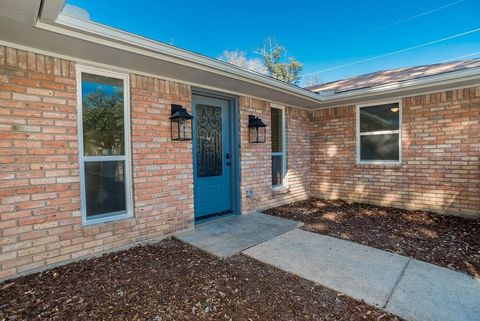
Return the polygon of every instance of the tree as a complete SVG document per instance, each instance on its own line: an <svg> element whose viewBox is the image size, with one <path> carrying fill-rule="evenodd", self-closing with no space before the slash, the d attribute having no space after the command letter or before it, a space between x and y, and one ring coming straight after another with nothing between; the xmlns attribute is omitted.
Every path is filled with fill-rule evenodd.
<svg viewBox="0 0 480 321"><path fill-rule="evenodd" d="M269 75L274 78L290 84L298 85L301 78L300 74L304 66L293 57L287 55L286 49L282 46L278 44L274 38L268 37L265 41L262 48L257 49L256 53L262 56L263 61Z"/></svg>
<svg viewBox="0 0 480 321"><path fill-rule="evenodd" d="M322 84L322 81L319 74L308 74L310 75L305 75L302 79L301 86L303 87L307 87L314 86Z"/></svg>
<svg viewBox="0 0 480 321"><path fill-rule="evenodd" d="M124 153L124 117L123 113L124 109L122 93L116 93L112 95L107 95L102 89L97 89L86 96L83 100L84 148L88 155L104 155L105 152L108 155L120 155Z"/></svg>
<svg viewBox="0 0 480 321"><path fill-rule="evenodd" d="M219 60L230 63L244 69L262 74L267 74L267 68L263 65L261 60L257 58L253 58L251 59L246 57L246 52L238 50L231 51L225 50L218 58Z"/></svg>

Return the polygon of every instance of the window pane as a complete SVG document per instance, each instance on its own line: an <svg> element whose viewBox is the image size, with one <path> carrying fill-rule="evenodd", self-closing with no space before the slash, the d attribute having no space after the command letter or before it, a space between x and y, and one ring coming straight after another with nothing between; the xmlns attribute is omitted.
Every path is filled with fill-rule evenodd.
<svg viewBox="0 0 480 321"><path fill-rule="evenodd" d="M274 186L283 184L282 166L282 162L283 156L272 156L272 185Z"/></svg>
<svg viewBox="0 0 480 321"><path fill-rule="evenodd" d="M85 73L82 73L82 93L83 125L84 156L120 155L124 155L124 95L123 80Z"/></svg>
<svg viewBox="0 0 480 321"><path fill-rule="evenodd" d="M283 146L282 147L283 142L282 127L283 127L282 122L282 110L277 108L271 108L271 140L272 152L282 152Z"/></svg>
<svg viewBox="0 0 480 321"><path fill-rule="evenodd" d="M87 217L91 218L98 215L103 214L121 211L126 211L125 176L125 166L124 161L106 161L102 162L85 162L85 181Z"/></svg>
<svg viewBox="0 0 480 321"><path fill-rule="evenodd" d="M366 135L360 136L361 144L360 148L361 150L361 161L380 160L399 161L399 134L383 134L381 135Z"/></svg>
<svg viewBox="0 0 480 321"><path fill-rule="evenodd" d="M368 107L364 107L360 108L360 132L369 132L387 130L399 130L399 103L390 104Z"/></svg>

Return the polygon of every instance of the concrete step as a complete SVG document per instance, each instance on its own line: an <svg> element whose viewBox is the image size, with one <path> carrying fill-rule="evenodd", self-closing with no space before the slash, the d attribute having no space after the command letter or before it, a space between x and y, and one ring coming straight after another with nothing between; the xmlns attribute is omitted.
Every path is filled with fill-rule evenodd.
<svg viewBox="0 0 480 321"><path fill-rule="evenodd" d="M194 229L188 231L184 231L174 234L175 237L182 241L219 257L224 258L237 254L244 250L292 230L302 225L301 222L294 221L258 213L251 213L253 214L232 216L219 219L206 223L196 225Z"/></svg>

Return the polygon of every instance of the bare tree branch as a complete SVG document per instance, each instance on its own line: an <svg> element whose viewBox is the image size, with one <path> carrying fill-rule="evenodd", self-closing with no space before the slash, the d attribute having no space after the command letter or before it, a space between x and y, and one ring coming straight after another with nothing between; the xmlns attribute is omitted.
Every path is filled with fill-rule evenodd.
<svg viewBox="0 0 480 321"><path fill-rule="evenodd" d="M263 46L254 51L262 57L264 65L268 71L268 74L274 78L291 84L298 85L301 78L300 74L304 66L293 57L287 55L287 50L272 37L268 37L265 41Z"/></svg>
<svg viewBox="0 0 480 321"><path fill-rule="evenodd" d="M263 65L261 60L257 58L247 58L245 51L236 50L232 51L225 50L218 58L219 60L230 63L244 69L262 74L267 74L267 68Z"/></svg>

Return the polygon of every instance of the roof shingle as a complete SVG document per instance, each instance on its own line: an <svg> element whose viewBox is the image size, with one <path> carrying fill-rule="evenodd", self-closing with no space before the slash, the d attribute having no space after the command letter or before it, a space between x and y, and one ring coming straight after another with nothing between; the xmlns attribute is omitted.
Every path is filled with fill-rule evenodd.
<svg viewBox="0 0 480 321"><path fill-rule="evenodd" d="M316 92L320 92L333 91L334 93L338 93L373 87L410 80L426 77L428 77L451 72L480 67L480 58L472 59L452 62L401 68L379 71L341 80L313 86L306 87L306 89Z"/></svg>

